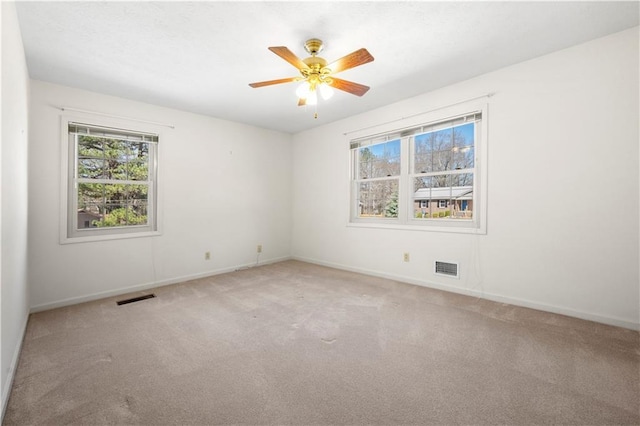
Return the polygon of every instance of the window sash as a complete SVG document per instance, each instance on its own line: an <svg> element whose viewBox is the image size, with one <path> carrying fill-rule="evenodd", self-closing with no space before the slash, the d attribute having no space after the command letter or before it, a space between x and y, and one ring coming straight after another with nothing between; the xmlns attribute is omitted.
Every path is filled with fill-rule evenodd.
<svg viewBox="0 0 640 426"><path fill-rule="evenodd" d="M386 177L399 176L401 172L402 155L401 152L401 139L391 139L387 141L378 142L374 144L357 148L355 154L356 171L355 176L358 179L365 179L369 180ZM365 150L369 151L369 159L363 159L363 154ZM366 166L371 166L368 174L364 173ZM397 150L390 144L397 141ZM378 151L382 150L382 152L374 152L375 147L379 147ZM377 164L379 166L374 170L373 166Z"/></svg>
<svg viewBox="0 0 640 426"><path fill-rule="evenodd" d="M354 182L353 191L355 191L354 202L354 212L358 218L373 218L379 220L397 220L399 203L398 201L400 190L400 179L397 177L387 177L375 179L361 179ZM363 185L378 187L376 193L365 196L365 202L363 202L363 193L361 189ZM395 207L392 206L395 202Z"/></svg>
<svg viewBox="0 0 640 426"><path fill-rule="evenodd" d="M409 191L411 195L408 206L410 222L418 224L426 222L446 222L451 221L472 223L475 216L474 211L477 204L473 202L476 186L475 147L478 134L476 127L481 121L477 119L461 123L453 123L452 127L447 126L421 133L410 137L410 158L409 167L412 172L409 175L410 184ZM417 138L430 133L452 129L451 140L448 146L451 153L449 168L425 172L426 171L417 172L418 157L417 148L418 142ZM455 168L456 160L455 155L460 146L470 147L473 158L466 163L474 166L460 169ZM470 141L462 139L455 141L453 131L459 126L467 126L473 123L473 135ZM446 178L445 186L434 185L428 178ZM425 197L434 202L429 206L422 206ZM426 180L427 186L419 187L418 182L422 179ZM441 152L428 150L422 155L434 152ZM465 141L462 146L455 142ZM469 190L470 186L471 200L469 200ZM466 183L467 179L471 183Z"/></svg>

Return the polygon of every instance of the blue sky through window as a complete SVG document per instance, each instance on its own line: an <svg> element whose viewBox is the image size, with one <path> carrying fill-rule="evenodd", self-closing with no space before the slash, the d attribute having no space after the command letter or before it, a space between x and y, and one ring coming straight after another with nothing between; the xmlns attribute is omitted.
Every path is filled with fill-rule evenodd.
<svg viewBox="0 0 640 426"><path fill-rule="evenodd" d="M434 132L429 132L420 134L416 136L416 142L422 142L430 136L428 135L439 135L436 137L443 137L446 139L451 137L452 128L453 130L454 128L457 135L462 137L458 140L463 140L465 145L474 145L474 123L468 123L463 125L441 129Z"/></svg>
<svg viewBox="0 0 640 426"><path fill-rule="evenodd" d="M462 135L467 142L467 144L473 144L474 138L474 123L468 123L463 125L455 127L456 131L462 134Z"/></svg>
<svg viewBox="0 0 640 426"><path fill-rule="evenodd" d="M386 153L386 157L398 157L400 154L400 139L394 140L365 147L370 150L373 155L377 157L384 157Z"/></svg>

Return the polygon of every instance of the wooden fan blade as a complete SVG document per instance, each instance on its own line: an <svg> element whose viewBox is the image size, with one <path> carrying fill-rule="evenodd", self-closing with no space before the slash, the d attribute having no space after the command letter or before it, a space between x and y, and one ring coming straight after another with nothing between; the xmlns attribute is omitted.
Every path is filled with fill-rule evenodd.
<svg viewBox="0 0 640 426"><path fill-rule="evenodd" d="M292 77L290 78L281 79L252 83L250 83L249 86L256 88L272 85L291 82L296 81L300 79L299 77Z"/></svg>
<svg viewBox="0 0 640 426"><path fill-rule="evenodd" d="M374 60L374 57L364 48L362 48L333 62L329 64L326 68L330 69L332 73L336 73L370 62Z"/></svg>
<svg viewBox="0 0 640 426"><path fill-rule="evenodd" d="M306 99L302 98L299 98L298 105L299 106L305 106L306 104Z"/></svg>
<svg viewBox="0 0 640 426"><path fill-rule="evenodd" d="M309 69L309 66L306 64L292 52L286 47L282 46L277 46L275 47L269 47L268 49L288 62L298 69Z"/></svg>
<svg viewBox="0 0 640 426"><path fill-rule="evenodd" d="M337 78L332 77L332 81L329 85L337 89L359 96L363 96L369 89L369 87L364 85Z"/></svg>

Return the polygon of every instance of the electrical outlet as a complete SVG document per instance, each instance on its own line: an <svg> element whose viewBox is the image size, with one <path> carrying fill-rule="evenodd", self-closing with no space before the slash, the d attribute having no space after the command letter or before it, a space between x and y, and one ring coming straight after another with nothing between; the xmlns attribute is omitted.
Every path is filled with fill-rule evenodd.
<svg viewBox="0 0 640 426"><path fill-rule="evenodd" d="M205 258L205 260L210 260L211 258L211 253L208 251L206 251L204 256Z"/></svg>
<svg viewBox="0 0 640 426"><path fill-rule="evenodd" d="M406 262L410 262L410 254L407 252L406 251L403 255L403 261Z"/></svg>
<svg viewBox="0 0 640 426"><path fill-rule="evenodd" d="M262 253L262 245L260 244L258 245L257 246L257 253Z"/></svg>

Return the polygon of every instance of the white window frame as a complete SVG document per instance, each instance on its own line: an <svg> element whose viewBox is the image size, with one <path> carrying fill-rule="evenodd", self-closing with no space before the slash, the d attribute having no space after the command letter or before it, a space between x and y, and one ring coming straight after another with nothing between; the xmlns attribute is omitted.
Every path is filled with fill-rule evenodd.
<svg viewBox="0 0 640 426"><path fill-rule="evenodd" d="M162 135L159 127L151 124L95 116L91 114L68 114L64 113L61 117L60 142L61 176L60 191L61 195L60 212L60 244L66 244L141 237L157 236L162 234L161 229L162 218L160 180L161 145ZM78 229L77 224L77 157L76 144L69 132L69 125L73 123L80 123L92 127L124 130L134 134L142 134L157 135L158 142L154 143L150 153L152 157L152 167L149 171L148 214L148 224L142 225L102 228L92 228Z"/></svg>
<svg viewBox="0 0 640 426"><path fill-rule="evenodd" d="M480 234L487 234L487 182L488 144L488 104L484 102L465 102L454 106L442 108L423 114L417 114L401 121L401 126L395 121L377 127L375 132L371 131L372 125L365 130L350 132L346 145L350 157L349 196L349 217L347 223L348 227L378 228ZM412 174L412 145L409 139L414 135L401 137L401 169L397 218L358 218L357 199L357 188L354 183L357 169L353 147L354 141L366 139L386 138L390 139L408 129L435 124L467 115L480 112L482 119L475 127L474 154L473 216L470 220L441 218L431 220L427 219L416 219L412 216L414 207Z"/></svg>

